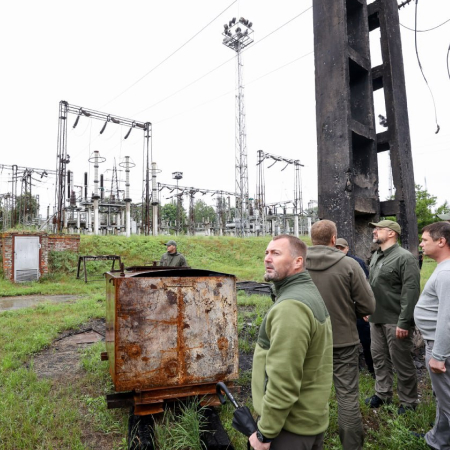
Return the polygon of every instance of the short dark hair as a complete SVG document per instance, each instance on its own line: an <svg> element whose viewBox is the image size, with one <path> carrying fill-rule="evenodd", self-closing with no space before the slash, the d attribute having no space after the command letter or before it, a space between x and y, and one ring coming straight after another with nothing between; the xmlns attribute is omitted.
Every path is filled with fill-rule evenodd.
<svg viewBox="0 0 450 450"><path fill-rule="evenodd" d="M305 261L306 259L307 249L307 245L303 241L296 237L291 235L282 234L282 235L273 236L272 240L275 241L281 239L288 239L289 243L291 254L294 258L301 256Z"/></svg>
<svg viewBox="0 0 450 450"><path fill-rule="evenodd" d="M430 235L433 241L437 241L440 237L446 239L446 243L450 248L450 223L446 222L437 222L428 225L423 228L422 233L427 231Z"/></svg>
<svg viewBox="0 0 450 450"><path fill-rule="evenodd" d="M336 225L333 221L327 220L321 220L314 223L311 228L311 239L313 245L325 245L325 246L330 244L333 236L337 236L337 229Z"/></svg>

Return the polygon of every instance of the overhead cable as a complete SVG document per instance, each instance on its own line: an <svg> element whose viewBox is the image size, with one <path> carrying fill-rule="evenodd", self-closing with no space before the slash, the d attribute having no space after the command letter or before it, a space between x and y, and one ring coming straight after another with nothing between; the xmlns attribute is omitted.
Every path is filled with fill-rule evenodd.
<svg viewBox="0 0 450 450"><path fill-rule="evenodd" d="M206 101L193 107L186 111L181 112L161 120L152 123L154 124L158 124L166 121L194 110L200 107L219 99L236 91L236 89L233 89L222 94L212 99ZM246 83L245 86L247 86L271 74L288 66L301 59L314 53L315 52L311 51L279 67L269 72L268 72L261 76Z"/></svg>
<svg viewBox="0 0 450 450"><path fill-rule="evenodd" d="M204 30L210 25L219 17L233 5L238 0L234 0L232 3L206 25L187 41L178 48L168 56L140 78L127 88L111 100L103 105L102 108L115 100L121 96L128 91L143 79L159 67L184 47Z"/></svg>
<svg viewBox="0 0 450 450"><path fill-rule="evenodd" d="M233 56L205 74L193 81L171 94L155 103L132 115L132 117L139 115L148 110L167 100L191 86L195 84L204 78L220 68L229 62L235 59L235 56ZM311 6L295 16L276 29L271 32L262 38L258 41L254 42L251 47L247 47L241 51L241 54L261 42L268 37L278 31L291 22L302 15L313 7Z"/></svg>
<svg viewBox="0 0 450 450"><path fill-rule="evenodd" d="M417 43L417 31L415 33L415 47L418 64L424 79L430 92L432 98L434 109L435 116L435 120L437 127L435 134L439 133L440 129L440 127L437 120L437 113L435 101L432 91L424 74L420 60L418 52ZM417 13L418 0L416 0L415 5L415 30L417 30Z"/></svg>
<svg viewBox="0 0 450 450"><path fill-rule="evenodd" d="M400 23L400 24L402 27L411 31L418 32L428 32L436 29L449 22L450 22L450 19L447 20L439 25L429 29L423 30L416 30L408 27Z"/></svg>
<svg viewBox="0 0 450 450"><path fill-rule="evenodd" d="M449 78L450 80L450 74L449 61L450 47L450 43L449 46L447 54L447 69Z"/></svg>

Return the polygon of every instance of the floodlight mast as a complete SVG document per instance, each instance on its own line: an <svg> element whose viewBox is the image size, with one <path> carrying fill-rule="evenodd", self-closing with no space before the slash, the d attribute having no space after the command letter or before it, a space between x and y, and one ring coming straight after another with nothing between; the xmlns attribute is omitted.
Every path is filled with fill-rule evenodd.
<svg viewBox="0 0 450 450"><path fill-rule="evenodd" d="M236 118L235 124L236 128L235 135L235 176L236 204L236 236L244 236L249 227L249 200L248 173L245 120L244 88L243 75L242 50L253 42L252 33L253 35L252 23L242 17L237 22L235 17L229 23L224 25L223 40L224 45L236 52Z"/></svg>

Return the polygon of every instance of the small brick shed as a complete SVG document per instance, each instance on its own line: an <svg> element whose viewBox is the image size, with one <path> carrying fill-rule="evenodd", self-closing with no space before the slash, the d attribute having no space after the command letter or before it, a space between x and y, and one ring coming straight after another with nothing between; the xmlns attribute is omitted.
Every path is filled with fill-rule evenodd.
<svg viewBox="0 0 450 450"><path fill-rule="evenodd" d="M47 234L46 232L13 231L0 233L0 242L2 255L4 278L14 282L15 280L15 259L14 257L17 238L26 237L33 237L39 242L38 267L38 274L37 278L49 272L48 265L48 255L50 251L72 251L78 253L80 242L80 235L58 234Z"/></svg>

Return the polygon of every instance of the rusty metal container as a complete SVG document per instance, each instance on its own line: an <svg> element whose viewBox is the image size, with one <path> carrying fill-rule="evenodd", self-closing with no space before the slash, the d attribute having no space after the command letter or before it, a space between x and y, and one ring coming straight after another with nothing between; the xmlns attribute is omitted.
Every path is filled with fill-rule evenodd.
<svg viewBox="0 0 450 450"><path fill-rule="evenodd" d="M141 268L124 271L111 271L106 274L107 307L106 316L106 347L110 370L116 392L132 391L139 392L172 388L181 391L187 387L211 384L220 381L231 381L238 378L238 347L236 281L234 275L187 268Z"/></svg>

